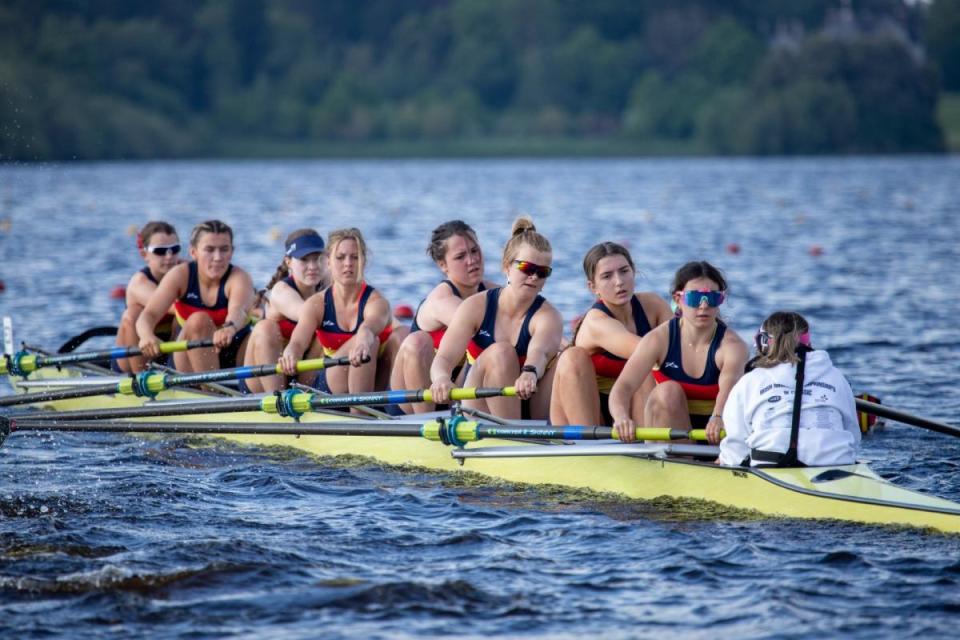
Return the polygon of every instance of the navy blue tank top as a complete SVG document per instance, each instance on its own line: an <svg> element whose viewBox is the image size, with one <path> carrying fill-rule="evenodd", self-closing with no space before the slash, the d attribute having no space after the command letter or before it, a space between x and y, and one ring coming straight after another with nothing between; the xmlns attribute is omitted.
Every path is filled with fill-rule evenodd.
<svg viewBox="0 0 960 640"><path fill-rule="evenodd" d="M468 345L468 355L475 361L484 350L495 342L495 325L501 288L487 290L486 310L480 326ZM525 361L531 337L529 326L531 319L545 302L545 297L538 295L526 312L517 341L514 347L521 364Z"/></svg>

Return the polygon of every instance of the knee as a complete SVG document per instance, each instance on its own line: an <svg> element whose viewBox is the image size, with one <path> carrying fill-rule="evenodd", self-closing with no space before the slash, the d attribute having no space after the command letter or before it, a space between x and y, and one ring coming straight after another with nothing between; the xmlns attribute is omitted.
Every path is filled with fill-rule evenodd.
<svg viewBox="0 0 960 640"><path fill-rule="evenodd" d="M193 313L185 322L183 326L183 334L189 339L193 339L209 337L215 332L216 328L211 317L205 313Z"/></svg>
<svg viewBox="0 0 960 640"><path fill-rule="evenodd" d="M250 335L251 339L259 342L267 343L278 342L281 336L279 325L275 320L263 319L258 322L254 325Z"/></svg>
<svg viewBox="0 0 960 640"><path fill-rule="evenodd" d="M667 410L679 407L686 407L687 401L685 393L679 382L669 381L657 385L649 397L648 404L655 408Z"/></svg>
<svg viewBox="0 0 960 640"><path fill-rule="evenodd" d="M434 351L433 342L431 336L427 333L423 331L418 331L408 335L403 341L400 348L399 354L404 357L411 358L422 359L426 356L432 356Z"/></svg>
<svg viewBox="0 0 960 640"><path fill-rule="evenodd" d="M580 347L569 347L561 354L556 366L556 376L558 379L575 378L586 378L594 375L593 363L588 352L584 349Z"/></svg>
<svg viewBox="0 0 960 640"><path fill-rule="evenodd" d="M513 346L508 343L502 342L498 342L487 348L481 355L484 360L484 368L491 373L510 376L519 374L519 363L516 352Z"/></svg>

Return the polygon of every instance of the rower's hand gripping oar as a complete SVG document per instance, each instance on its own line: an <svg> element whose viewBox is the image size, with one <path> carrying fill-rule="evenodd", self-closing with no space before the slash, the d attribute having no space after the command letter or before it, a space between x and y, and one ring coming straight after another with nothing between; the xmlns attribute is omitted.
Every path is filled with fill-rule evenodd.
<svg viewBox="0 0 960 640"><path fill-rule="evenodd" d="M960 437L960 427L903 412L860 398L855 398L857 409L865 413L889 419L906 424L948 435Z"/></svg>
<svg viewBox="0 0 960 640"><path fill-rule="evenodd" d="M432 395L430 389L416 390L403 390L335 395L325 395L303 392L297 389L289 389L282 392L260 396L169 403L157 402L135 407L81 410L51 413L47 419L54 419L58 421L77 420L108 420L112 419L263 411L270 414L298 418L305 413L324 409L345 408L364 405L382 405L425 402L432 402ZM516 390L512 387L496 388L461 388L451 390L450 398L454 401L502 396L516 396ZM12 417L37 420L36 413Z"/></svg>
<svg viewBox="0 0 960 640"><path fill-rule="evenodd" d="M0 362L0 375L5 374L16 376L24 376L43 367L86 362L106 361L138 356L142 353L140 347L115 347L105 350L53 355L48 356L21 351L13 355L5 355ZM166 354L213 346L212 338L203 340L163 342L159 344L160 354Z"/></svg>
<svg viewBox="0 0 960 640"><path fill-rule="evenodd" d="M281 374L282 370L279 364L271 365L246 366L207 372L183 374L171 374L149 371L136 374L122 380L118 383L112 383L67 389L60 389L8 396L0 398L0 407L111 394L128 395L153 398L160 392L173 387ZM302 360L296 364L298 374L337 366L349 365L349 357Z"/></svg>

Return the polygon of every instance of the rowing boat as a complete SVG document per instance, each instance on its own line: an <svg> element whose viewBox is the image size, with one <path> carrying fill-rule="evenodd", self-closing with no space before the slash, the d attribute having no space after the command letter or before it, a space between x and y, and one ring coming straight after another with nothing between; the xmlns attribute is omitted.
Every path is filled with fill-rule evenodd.
<svg viewBox="0 0 960 640"><path fill-rule="evenodd" d="M302 415L300 427L289 418L265 414L221 413L151 418L151 424L181 424L184 431L209 429L216 425L251 425L250 433L216 433L216 437L251 445L292 447L316 456L365 456L385 464L411 466L456 473L473 472L504 481L534 485L553 485L616 494L630 498L647 500L666 497L702 500L777 517L833 519L880 525L900 525L960 533L960 504L899 487L882 479L865 464L816 468L760 469L722 467L689 455L713 449L696 445L654 444L625 444L610 440L593 443L564 440L536 442L489 438L459 448L417 437L362 437L354 435L302 435L316 424L362 420L328 412ZM66 367L61 370L43 369L34 372L25 380L9 379L17 392L36 391L38 386L83 382L83 373ZM66 399L44 404L44 408L58 411L138 405L144 402L142 398L120 395ZM168 390L161 393L155 403L183 403L211 396L194 390ZM265 433L269 425L286 425L289 433ZM529 423L530 433L539 425Z"/></svg>

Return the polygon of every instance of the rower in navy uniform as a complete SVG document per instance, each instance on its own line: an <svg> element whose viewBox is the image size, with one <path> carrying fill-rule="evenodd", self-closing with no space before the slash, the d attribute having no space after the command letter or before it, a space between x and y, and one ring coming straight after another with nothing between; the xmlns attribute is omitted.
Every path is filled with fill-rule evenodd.
<svg viewBox="0 0 960 640"><path fill-rule="evenodd" d="M706 428L708 442L718 444L723 426L722 412L730 390L743 373L748 351L745 342L719 318L719 306L725 301L727 286L724 277L716 267L705 261L694 261L684 265L676 272L672 287L672 296L680 314L648 333L638 344L612 389L610 396L610 411L614 425L621 440L628 442L635 440L634 428L639 425L631 414L631 399L651 371L657 384L648 397L644 412L644 426L667 427L679 429Z"/></svg>
<svg viewBox="0 0 960 640"><path fill-rule="evenodd" d="M231 264L234 249L232 228L218 220L209 220L196 226L191 233L190 254L193 260L173 268L163 279L136 323L141 348L145 357L154 358L159 355L159 339L155 333L156 324L172 303L180 329L178 339L191 341L213 339L214 347L195 349L174 354L175 368L187 372L197 372L235 366L243 360L245 345L250 332L248 316L255 294L251 278L246 271Z"/></svg>
<svg viewBox="0 0 960 640"><path fill-rule="evenodd" d="M417 389L430 387L430 368L439 345L459 305L471 295L497 286L492 282L484 281L484 258L474 230L462 220L452 220L442 224L433 231L427 253L445 276L418 306L409 334L403 341L393 367L391 378L391 389ZM435 407L434 403L402 404L402 410L406 413L432 411Z"/></svg>
<svg viewBox="0 0 960 640"><path fill-rule="evenodd" d="M254 326L247 349L244 364L250 366L276 363L293 334L306 300L327 286L327 273L323 238L313 229L306 228L294 231L286 238L284 257L267 286L264 296L267 300L264 317ZM284 376L274 375L248 379L241 381L249 392L273 392L285 387ZM301 358L318 358L323 356L323 348L315 338ZM298 375L299 383L312 386L317 376L315 371Z"/></svg>
<svg viewBox="0 0 960 640"><path fill-rule="evenodd" d="M140 342L135 328L137 320L162 279L172 269L180 262L181 245L175 228L168 223L161 221L150 221L137 233L137 242L138 250L145 263L144 267L136 272L130 279L125 289L125 308L118 327L116 345L134 347ZM155 332L160 340L167 341L173 339L175 319L171 308L156 324ZM124 373L144 371L144 362L141 356L112 360L112 367L116 370Z"/></svg>
<svg viewBox="0 0 960 640"><path fill-rule="evenodd" d="M503 250L502 267L507 280L506 286L475 294L459 305L441 341L431 368L431 391L436 402L445 403L454 384L452 373L466 351L471 366L464 383L464 387L496 387L515 386L518 398L500 397L468 401L464 403L506 419L528 418L545 419L548 415L554 370L551 365L560 347L562 336L562 320L559 313L540 293L552 271L552 251L549 241L535 229L533 221L523 215L515 221L510 239Z"/></svg>

